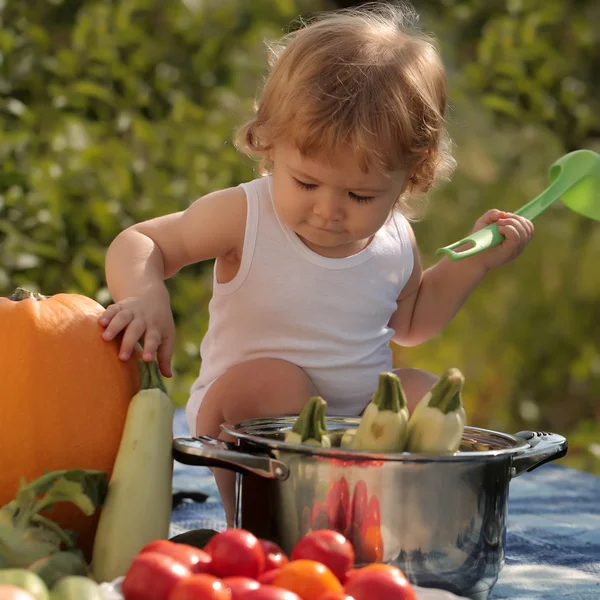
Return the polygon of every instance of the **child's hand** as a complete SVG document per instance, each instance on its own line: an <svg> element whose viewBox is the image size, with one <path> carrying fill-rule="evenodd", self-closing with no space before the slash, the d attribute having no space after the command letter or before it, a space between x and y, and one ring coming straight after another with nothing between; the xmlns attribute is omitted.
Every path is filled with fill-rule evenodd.
<svg viewBox="0 0 600 600"><path fill-rule="evenodd" d="M482 262L486 269L496 268L514 259L523 251L534 235L534 226L531 221L523 217L496 209L492 209L479 218L474 225L473 232L477 231L497 221L499 231L505 238L498 246L484 251L474 257Z"/></svg>
<svg viewBox="0 0 600 600"><path fill-rule="evenodd" d="M120 332L124 331L120 349L119 358L125 361L130 358L137 343L143 338L144 343L142 356L143 360L149 362L153 360L156 353L158 353L158 362L161 373L166 377L172 377L172 372L170 364L174 346L175 328L169 301L168 294L164 296L157 294L148 294L143 296L129 297L115 304L110 305L100 317L99 322L105 329L102 337L108 341L116 337Z"/></svg>

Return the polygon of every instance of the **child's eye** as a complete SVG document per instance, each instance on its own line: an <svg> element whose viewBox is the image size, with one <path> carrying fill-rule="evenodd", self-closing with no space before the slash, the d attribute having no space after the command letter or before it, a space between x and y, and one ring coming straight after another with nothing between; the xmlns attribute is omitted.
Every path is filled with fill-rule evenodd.
<svg viewBox="0 0 600 600"><path fill-rule="evenodd" d="M300 188L304 190L309 191L314 189L318 186L315 184L309 184L295 178L294 177L295 184Z"/></svg>
<svg viewBox="0 0 600 600"><path fill-rule="evenodd" d="M361 196L356 194L352 192L349 192L350 197L356 201L360 203L365 203L370 202L374 200L374 196Z"/></svg>

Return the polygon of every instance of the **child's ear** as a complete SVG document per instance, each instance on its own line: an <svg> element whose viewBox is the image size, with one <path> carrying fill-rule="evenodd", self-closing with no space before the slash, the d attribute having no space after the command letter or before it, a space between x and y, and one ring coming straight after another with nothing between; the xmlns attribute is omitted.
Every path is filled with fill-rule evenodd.
<svg viewBox="0 0 600 600"><path fill-rule="evenodd" d="M401 190L399 196L403 195L406 191L411 183L415 170L414 168L411 169L406 171L401 175L402 179L402 185Z"/></svg>

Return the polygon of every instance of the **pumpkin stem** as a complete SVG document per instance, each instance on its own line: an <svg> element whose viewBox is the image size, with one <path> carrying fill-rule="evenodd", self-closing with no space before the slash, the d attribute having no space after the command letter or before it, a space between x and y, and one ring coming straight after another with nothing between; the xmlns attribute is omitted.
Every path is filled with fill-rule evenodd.
<svg viewBox="0 0 600 600"><path fill-rule="evenodd" d="M15 301L19 301L27 299L41 300L45 300L49 297L36 292L32 292L24 288L17 287L15 291L9 298L10 300Z"/></svg>
<svg viewBox="0 0 600 600"><path fill-rule="evenodd" d="M141 359L138 359L138 364L141 380L141 390L158 388L165 393L167 393L167 391L159 370L158 363L154 360L151 362L147 362Z"/></svg>

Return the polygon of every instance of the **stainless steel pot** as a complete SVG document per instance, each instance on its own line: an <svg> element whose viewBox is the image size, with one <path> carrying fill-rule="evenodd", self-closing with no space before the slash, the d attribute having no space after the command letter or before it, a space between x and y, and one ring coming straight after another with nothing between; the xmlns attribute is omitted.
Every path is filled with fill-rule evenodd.
<svg viewBox="0 0 600 600"><path fill-rule="evenodd" d="M466 426L459 452L448 456L432 456L416 454L379 454L349 451L337 447L344 431L358 427L357 418L327 418L327 426L334 441L330 450L285 443L283 439L297 417L256 419L232 425L224 424L221 429L235 438L236 443L225 443L209 437L174 439L174 459L186 464L220 467L237 471L235 525L250 530L257 536L273 540L289 553L297 541L311 529L332 528L344 533L353 543L359 565L371 562L389 562L401 568L412 582L421 586L440 588L479 600L485 599L498 577L504 558L509 482L513 478L567 454L567 439L553 433L524 431L513 435Z"/></svg>

